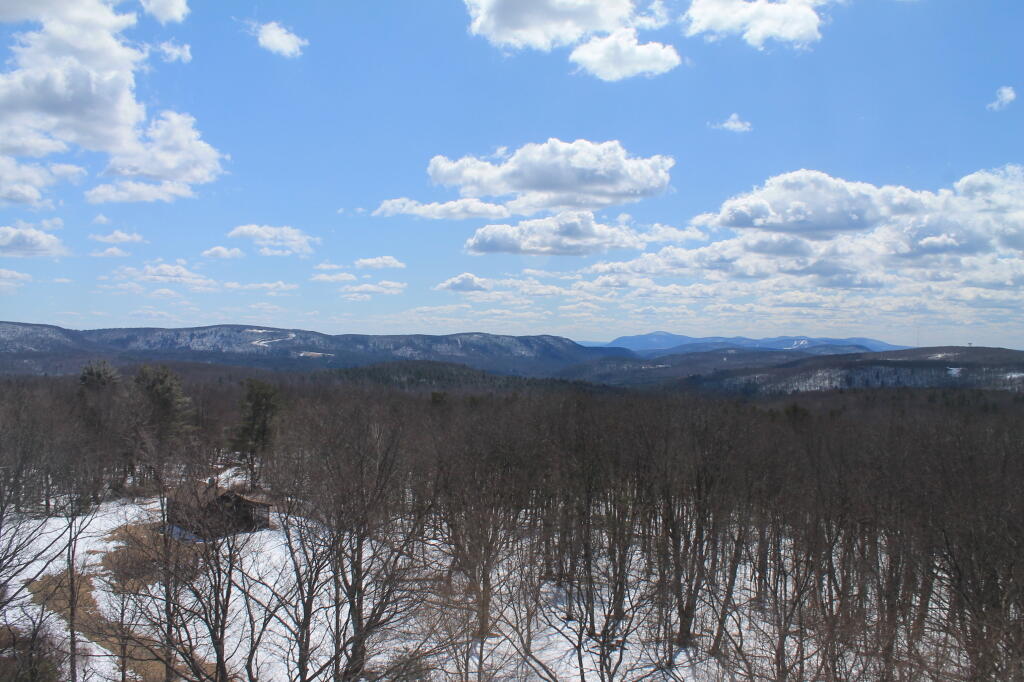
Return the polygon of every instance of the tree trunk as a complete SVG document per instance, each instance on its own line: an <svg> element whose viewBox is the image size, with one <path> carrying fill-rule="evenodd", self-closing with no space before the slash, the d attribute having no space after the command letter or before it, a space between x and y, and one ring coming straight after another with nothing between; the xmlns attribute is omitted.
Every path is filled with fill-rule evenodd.
<svg viewBox="0 0 1024 682"><path fill-rule="evenodd" d="M728 578L714 637L713 643L709 654L714 657L721 655L723 640L737 577L738 570L742 552L745 532L742 527L738 532L734 542L734 547L729 566Z"/></svg>
<svg viewBox="0 0 1024 682"><path fill-rule="evenodd" d="M67 568L68 582L69 672L69 678L71 682L78 682L77 621L78 583L75 568L77 539L74 532L75 521L72 516L68 521Z"/></svg>

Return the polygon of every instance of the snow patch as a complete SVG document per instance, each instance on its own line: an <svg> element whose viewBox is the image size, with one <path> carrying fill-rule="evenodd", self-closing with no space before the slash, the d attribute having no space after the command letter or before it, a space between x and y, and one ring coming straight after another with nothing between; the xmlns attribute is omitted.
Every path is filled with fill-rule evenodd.
<svg viewBox="0 0 1024 682"><path fill-rule="evenodd" d="M271 339L258 339L251 342L251 345L263 347L266 347L273 343L295 339L297 334L293 333L288 333L285 337L281 338Z"/></svg>

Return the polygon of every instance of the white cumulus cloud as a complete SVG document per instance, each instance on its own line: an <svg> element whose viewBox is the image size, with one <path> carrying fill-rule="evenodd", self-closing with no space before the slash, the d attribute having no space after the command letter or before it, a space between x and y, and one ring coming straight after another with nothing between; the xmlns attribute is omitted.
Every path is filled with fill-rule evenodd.
<svg viewBox="0 0 1024 682"><path fill-rule="evenodd" d="M688 241L708 241L708 236L704 232L694 226L688 226L684 228L678 228L658 223L654 223L648 230L638 235L644 242L653 243L683 242Z"/></svg>
<svg viewBox="0 0 1024 682"><path fill-rule="evenodd" d="M157 201L170 202L176 199L193 197L194 193L189 185L184 183L167 181L156 184L152 183L133 181L119 181L115 183L99 185L87 191L85 195L87 200L91 203L126 202L152 202Z"/></svg>
<svg viewBox="0 0 1024 682"><path fill-rule="evenodd" d="M331 274L323 273L319 273L312 276L310 281L323 282L327 282L331 283L345 281L355 281L357 278L354 274L346 272L336 272Z"/></svg>
<svg viewBox="0 0 1024 682"><path fill-rule="evenodd" d="M54 218L41 219L37 225L40 229L48 231L54 231L63 229L64 225L64 220L58 217L52 217Z"/></svg>
<svg viewBox="0 0 1024 682"><path fill-rule="evenodd" d="M604 81L617 81L641 75L652 76L663 74L677 67L682 62L674 47L657 42L639 43L635 28L620 28L609 35L596 37L576 47L570 55L570 60L585 71Z"/></svg>
<svg viewBox="0 0 1024 682"><path fill-rule="evenodd" d="M725 130L737 133L743 133L752 131L752 123L742 120L738 113L733 113L723 122L711 125L713 128Z"/></svg>
<svg viewBox="0 0 1024 682"><path fill-rule="evenodd" d="M0 21L34 22L39 28L16 34L8 69L0 74L0 154L39 157L71 150L73 146L109 155L111 162L105 173L126 178L95 188L86 194L89 201L165 201L193 195L190 185L214 180L220 174L219 153L201 139L191 116L167 110L148 121L145 108L135 95L135 73L146 67L147 51L126 40L122 34L137 22L136 14L117 12L118 5L100 0L20 3L0 8ZM163 21L178 21L187 13L187 3L177 0L152 0L145 7ZM40 190L52 182L35 170L36 178L31 182L18 182L22 202L40 203ZM45 169L56 178L69 179L81 174L81 169L51 165Z"/></svg>
<svg viewBox="0 0 1024 682"><path fill-rule="evenodd" d="M203 140L195 127L195 120L192 116L164 110L149 126L144 137L111 157L108 171L116 175L137 176L157 181L191 184L210 183L222 173L220 161L224 156Z"/></svg>
<svg viewBox="0 0 1024 682"><path fill-rule="evenodd" d="M128 233L116 229L110 233L105 235L90 234L89 238L95 241L112 244L135 243L142 243L146 241L141 234L135 233Z"/></svg>
<svg viewBox="0 0 1024 682"><path fill-rule="evenodd" d="M448 279L440 283L433 288L436 290L445 290L457 292L471 292L488 291L487 281L471 273L466 272Z"/></svg>
<svg viewBox="0 0 1024 682"><path fill-rule="evenodd" d="M454 160L444 156L435 156L428 164L428 175L435 184L456 188L464 198L498 197L507 199L503 205L508 214L529 215L542 211L589 210L638 201L661 193L668 187L674 159L668 156L634 157L617 141L593 142L584 139L568 142L553 138L546 142L527 144L502 159L468 156Z"/></svg>
<svg viewBox="0 0 1024 682"><path fill-rule="evenodd" d="M258 26L256 32L259 45L270 52L289 58L296 58L302 54L302 48L308 45L308 41L293 33L276 21L272 21Z"/></svg>
<svg viewBox="0 0 1024 682"><path fill-rule="evenodd" d="M66 164L53 164L45 165L34 163L20 163L11 156L0 155L0 203L24 204L39 207L47 207L51 203L43 197L45 189L63 180L75 180L85 172L82 168Z"/></svg>
<svg viewBox="0 0 1024 682"><path fill-rule="evenodd" d="M175 22L175 23L182 22L189 13L189 9L187 0L141 0L142 7L147 13L153 16L162 23Z"/></svg>
<svg viewBox="0 0 1024 682"><path fill-rule="evenodd" d="M90 256L107 258L112 257L127 257L130 255L127 251L115 246L113 246L101 251L94 251L90 253Z"/></svg>
<svg viewBox="0 0 1024 682"><path fill-rule="evenodd" d="M628 22L634 11L632 0L465 0L471 19L470 30L473 34L482 36L497 47L530 48L547 51L557 46L572 45L588 35L597 32L611 32Z"/></svg>
<svg viewBox="0 0 1024 682"><path fill-rule="evenodd" d="M288 226L277 227L251 224L236 227L228 233L228 237L251 239L260 249L260 254L271 256L300 255L308 255L313 253L312 245L319 243L320 239L307 234L295 228Z"/></svg>
<svg viewBox="0 0 1024 682"><path fill-rule="evenodd" d="M1016 93L1013 87L1009 86L1003 86L997 89L995 100L987 105L987 108L992 111L1001 111L1010 105L1016 98Z"/></svg>
<svg viewBox="0 0 1024 682"><path fill-rule="evenodd" d="M718 211L696 217L691 225L729 231L735 235L693 249L672 245L627 261L598 263L588 270L606 279L591 284L630 283L640 276L696 278L722 292L756 285L765 291L801 291L809 287L883 294L909 301L974 298L1020 307L1019 288L1024 285L1024 168L1015 165L972 173L947 188L933 191L849 181L817 171L801 170L768 179L760 188L725 201Z"/></svg>
<svg viewBox="0 0 1024 682"><path fill-rule="evenodd" d="M114 273L114 279L129 280L128 285L137 282L150 282L182 285L194 291L212 291L217 289L218 284L215 280L190 270L183 264L155 263L146 265L141 269L130 267L120 267Z"/></svg>
<svg viewBox="0 0 1024 682"><path fill-rule="evenodd" d="M492 253L499 252L538 255L585 255L613 248L643 248L644 241L631 229L621 225L605 225L596 221L593 213L586 211L569 211L550 217L523 221L515 225L488 225L481 228L466 242L465 247L472 253Z"/></svg>
<svg viewBox="0 0 1024 682"><path fill-rule="evenodd" d="M0 226L0 256L11 257L58 256L65 255L67 251L60 239L56 236L50 233L30 227L20 227Z"/></svg>
<svg viewBox="0 0 1024 682"><path fill-rule="evenodd" d="M233 282L226 282L224 285L226 289L233 290L245 290L249 291L256 290L265 291L270 294L278 294L282 292L294 290L298 288L297 284L282 282L281 280L272 282L243 283Z"/></svg>
<svg viewBox="0 0 1024 682"><path fill-rule="evenodd" d="M163 61L168 62L176 62L189 63L192 59L191 49L190 45L176 43L169 41L161 42L158 47L162 55Z"/></svg>
<svg viewBox="0 0 1024 682"><path fill-rule="evenodd" d="M381 256L379 257L357 259L354 264L356 268L364 268L379 269L396 268L400 269L406 267L406 264L392 256Z"/></svg>
<svg viewBox="0 0 1024 682"><path fill-rule="evenodd" d="M366 300L373 295L400 295L405 289L408 283L385 280L382 280L376 283L369 283L354 285L349 285L341 288L341 292L345 294L344 298L351 300Z"/></svg>
<svg viewBox="0 0 1024 682"><path fill-rule="evenodd" d="M860 232L884 225L897 223L911 226L924 237L940 234L949 229L959 232L966 226L982 223L989 228L1001 221L1005 235L1020 233L1021 217L1011 212L994 213L990 209L993 202L1024 205L1024 200L1015 199L1010 188L1022 188L1021 167L1011 166L1000 170L976 173L959 181L952 190L916 191L900 186L880 186L836 178L820 171L800 170L769 178L764 185L750 192L727 200L716 213L700 216L694 221L696 225L804 235L813 239L827 239L843 233Z"/></svg>
<svg viewBox="0 0 1024 682"><path fill-rule="evenodd" d="M467 198L444 202L435 202L426 204L407 198L397 198L383 201L373 214L375 216L411 215L428 219L443 220L457 220L477 218L494 219L501 219L509 216L509 210L500 204L488 203L475 198Z"/></svg>
<svg viewBox="0 0 1024 682"><path fill-rule="evenodd" d="M837 0L693 0L684 17L687 36L704 35L710 39L717 39L728 36L739 35L751 46L762 49L767 41L772 40L798 47L805 47L821 39L820 28L822 21L818 8Z"/></svg>
<svg viewBox="0 0 1024 682"><path fill-rule="evenodd" d="M218 245L206 250L201 253L202 256L207 258L230 259L235 259L244 257L244 253L238 248L230 248Z"/></svg>
<svg viewBox="0 0 1024 682"><path fill-rule="evenodd" d="M681 60L673 47L657 43L639 44L636 29L657 29L667 24L668 16L663 0L655 0L645 5L647 11L639 11L633 0L464 0L471 18L470 31L498 47L549 51L557 47L577 46L569 58L586 72L609 82L640 75L652 76L664 73L679 65Z"/></svg>
<svg viewBox="0 0 1024 682"><path fill-rule="evenodd" d="M19 288L32 279L30 275L7 269L0 268L0 293L9 293Z"/></svg>

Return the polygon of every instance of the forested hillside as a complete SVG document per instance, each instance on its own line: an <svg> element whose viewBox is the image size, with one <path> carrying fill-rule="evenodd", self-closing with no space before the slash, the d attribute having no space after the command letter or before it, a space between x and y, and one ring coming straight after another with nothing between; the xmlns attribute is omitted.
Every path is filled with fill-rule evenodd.
<svg viewBox="0 0 1024 682"><path fill-rule="evenodd" d="M1024 583L1019 552L1024 543L1024 400L1014 394L931 390L833 392L802 402L748 403L679 395L585 392L561 383L448 385L447 390L398 390L373 377L269 375L273 382L206 371L182 378L163 367L143 367L125 375L99 363L68 379L6 378L0 387L0 604L4 620L0 670L8 679L279 680L918 680L1010 680L1024 677ZM202 506L196 491L232 505ZM264 510L269 517L239 516L239 509Z"/></svg>
<svg viewBox="0 0 1024 682"><path fill-rule="evenodd" d="M475 333L440 335L406 334L395 335L327 334L304 330L231 325L171 329L157 328L104 329L77 331L54 326L0 321L0 374L74 374L85 362L100 359L116 364L200 362L296 371L355 367L386 362L417 361L447 362L504 374L547 377L567 367L600 358L633 355L623 348L586 348L566 338L548 335L516 336Z"/></svg>

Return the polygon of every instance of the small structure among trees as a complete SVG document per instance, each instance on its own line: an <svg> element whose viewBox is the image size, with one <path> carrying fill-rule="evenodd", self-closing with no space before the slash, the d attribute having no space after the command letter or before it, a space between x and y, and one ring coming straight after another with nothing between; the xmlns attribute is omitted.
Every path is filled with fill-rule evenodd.
<svg viewBox="0 0 1024 682"><path fill-rule="evenodd" d="M204 539L215 538L242 532L249 532L270 527L270 504L219 486L214 479L208 481L182 485L169 495L167 501L167 519L169 525Z"/></svg>

